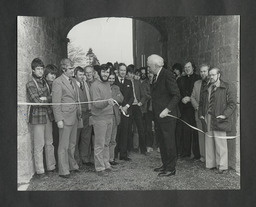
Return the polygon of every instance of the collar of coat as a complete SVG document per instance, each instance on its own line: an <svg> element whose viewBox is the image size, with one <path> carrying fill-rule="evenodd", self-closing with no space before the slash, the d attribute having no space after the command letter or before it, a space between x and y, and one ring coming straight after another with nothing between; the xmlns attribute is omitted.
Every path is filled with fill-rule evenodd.
<svg viewBox="0 0 256 207"><path fill-rule="evenodd" d="M221 80L220 79L220 84L218 88L223 88L223 89L227 88L227 86L225 82ZM212 84L208 84L208 87L205 87L203 91L207 91L208 89L211 85Z"/></svg>

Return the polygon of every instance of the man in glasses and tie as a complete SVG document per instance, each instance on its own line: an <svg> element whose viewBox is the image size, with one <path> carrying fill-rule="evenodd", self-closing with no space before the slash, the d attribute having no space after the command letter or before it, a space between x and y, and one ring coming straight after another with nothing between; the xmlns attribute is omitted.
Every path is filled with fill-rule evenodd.
<svg viewBox="0 0 256 207"><path fill-rule="evenodd" d="M62 72L61 76L54 80L52 88L52 103L61 103L58 105L53 105L53 110L54 114L59 130L59 137L58 158L58 162L59 176L63 178L70 178L70 171L78 172L79 167L74 157L75 148L76 142L77 131L78 119L80 116L78 107L80 107L76 104L78 101L78 89L77 85L72 77L74 73L73 63L70 59L66 58L61 60L60 64L60 68ZM69 102L71 104L65 104Z"/></svg>
<svg viewBox="0 0 256 207"><path fill-rule="evenodd" d="M200 119L205 120L207 127L207 133L212 137L206 136L205 141L206 150L205 152L206 164L206 168L211 169L218 169L218 173L222 174L224 172L228 169L228 154L227 139L223 139L228 131L231 131L232 122L231 121L231 117L235 110L236 106L235 96L230 88L229 84L225 82L220 79L220 69L216 68L210 68L209 71L209 77L210 83L208 87L204 87L201 92L199 107L199 115Z"/></svg>

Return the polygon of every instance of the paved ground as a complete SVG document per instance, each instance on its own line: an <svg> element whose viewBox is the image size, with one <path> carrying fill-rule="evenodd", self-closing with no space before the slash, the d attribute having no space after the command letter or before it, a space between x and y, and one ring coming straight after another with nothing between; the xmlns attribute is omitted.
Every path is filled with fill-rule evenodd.
<svg viewBox="0 0 256 207"><path fill-rule="evenodd" d="M33 178L30 183L27 190L32 191L65 191L69 190L74 191L84 191L88 190L92 191L99 190L194 190L217 189L240 189L240 177L236 174L235 170L230 170L225 174L217 174L216 171L204 169L204 163L198 162L194 162L187 160L178 160L177 165L177 172L175 176L161 178L157 177L157 173L153 172L153 168L157 167L161 165L160 158L160 154L155 151L148 156L140 155L142 154L133 153L129 156L132 158L132 162L119 161L119 165L117 165L118 172L110 172L108 177L98 177L93 168L83 166L80 171L82 172L71 174L70 179L64 179L59 177L57 173L53 173L49 174L48 178L42 179Z"/></svg>

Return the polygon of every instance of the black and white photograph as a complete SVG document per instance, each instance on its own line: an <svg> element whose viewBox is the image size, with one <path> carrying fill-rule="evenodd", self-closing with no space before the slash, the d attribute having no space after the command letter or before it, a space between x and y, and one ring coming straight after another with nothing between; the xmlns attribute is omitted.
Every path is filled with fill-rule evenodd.
<svg viewBox="0 0 256 207"><path fill-rule="evenodd" d="M240 129L240 15L144 16L113 16L86 18L78 17L58 17L28 16L18 15L17 20L17 191L98 191L215 190L241 190Z"/></svg>

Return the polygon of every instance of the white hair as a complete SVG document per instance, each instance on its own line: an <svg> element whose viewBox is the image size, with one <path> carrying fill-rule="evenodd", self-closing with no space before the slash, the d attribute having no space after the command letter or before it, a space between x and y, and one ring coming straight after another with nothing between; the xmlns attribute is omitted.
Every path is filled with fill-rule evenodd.
<svg viewBox="0 0 256 207"><path fill-rule="evenodd" d="M160 67L162 67L164 64L164 60L161 56L154 54L150 55L148 58L148 62L151 62Z"/></svg>

